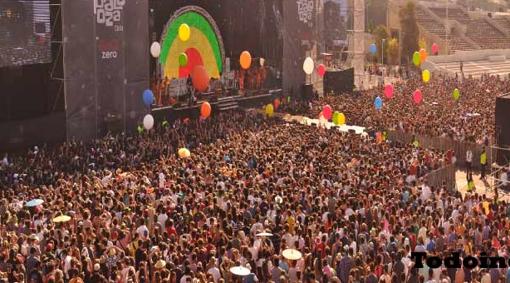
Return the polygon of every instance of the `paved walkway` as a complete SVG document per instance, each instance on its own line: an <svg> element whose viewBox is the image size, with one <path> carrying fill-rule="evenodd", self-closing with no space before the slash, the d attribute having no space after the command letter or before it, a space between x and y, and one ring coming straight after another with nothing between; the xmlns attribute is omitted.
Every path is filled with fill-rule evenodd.
<svg viewBox="0 0 510 283"><path fill-rule="evenodd" d="M480 61L467 61L463 62L463 69L465 77L467 77L470 75L476 78L481 76L483 74L489 74L494 75L507 76L510 72L510 60L503 61L497 62L492 62L488 60L482 60ZM460 62L450 62L446 63L437 63L436 65L441 68L446 69L454 74L456 73L461 74L460 69Z"/></svg>
<svg viewBox="0 0 510 283"><path fill-rule="evenodd" d="M474 172L473 179L475 183L476 192L479 194L484 194L488 197L492 199L494 197L493 182L492 177L488 176L486 181L481 180L479 172ZM457 188L463 196L467 193L467 187L466 172L458 170L456 173L456 180ZM510 201L510 193L499 189L498 192L500 200Z"/></svg>

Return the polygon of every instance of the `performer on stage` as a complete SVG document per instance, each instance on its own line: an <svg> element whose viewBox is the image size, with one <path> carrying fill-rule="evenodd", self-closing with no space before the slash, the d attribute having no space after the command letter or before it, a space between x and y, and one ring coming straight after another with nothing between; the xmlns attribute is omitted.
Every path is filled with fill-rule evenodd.
<svg viewBox="0 0 510 283"><path fill-rule="evenodd" d="M186 81L187 90L188 94L188 103L189 105L193 105L195 100L194 93L194 89L192 81L191 75L188 75L188 77Z"/></svg>

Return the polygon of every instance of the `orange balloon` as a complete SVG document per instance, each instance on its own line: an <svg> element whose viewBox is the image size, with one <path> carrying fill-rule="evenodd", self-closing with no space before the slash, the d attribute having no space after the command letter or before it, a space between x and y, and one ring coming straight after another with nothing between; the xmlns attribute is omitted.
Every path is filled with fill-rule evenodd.
<svg viewBox="0 0 510 283"><path fill-rule="evenodd" d="M428 55L426 50L422 48L422 50L421 48L419 52L420 58L420 62L422 63L426 61Z"/></svg>
<svg viewBox="0 0 510 283"><path fill-rule="evenodd" d="M201 106L201 117L206 118L208 118L210 116L211 112L211 106L208 102L204 102Z"/></svg>
<svg viewBox="0 0 510 283"><path fill-rule="evenodd" d="M274 101L274 109L277 110L278 109L280 104L280 101L277 97Z"/></svg>
<svg viewBox="0 0 510 283"><path fill-rule="evenodd" d="M198 66L195 66L192 72L192 82L194 87L197 91L202 92L206 91L209 86L209 81L210 79L205 68L201 65L196 65Z"/></svg>
<svg viewBox="0 0 510 283"><path fill-rule="evenodd" d="M251 65L252 59L251 54L247 51L243 51L240 56L240 64L243 69L249 69Z"/></svg>

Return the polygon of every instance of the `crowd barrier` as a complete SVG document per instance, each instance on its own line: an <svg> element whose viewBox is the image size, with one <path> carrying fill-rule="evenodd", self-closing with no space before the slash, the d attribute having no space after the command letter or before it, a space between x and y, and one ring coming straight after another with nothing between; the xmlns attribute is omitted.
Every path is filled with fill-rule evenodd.
<svg viewBox="0 0 510 283"><path fill-rule="evenodd" d="M447 137L433 137L421 135L417 135L400 131L388 131L388 140L406 143L413 143L413 136L418 142L421 147L440 150L446 152L449 150L453 150L456 158L456 165L459 167L465 167L466 163L466 153L469 148L473 152L472 165L472 169L480 169L480 156L485 145L467 142L457 141ZM491 147L486 147L487 159L487 164L492 164L493 159L495 160Z"/></svg>
<svg viewBox="0 0 510 283"><path fill-rule="evenodd" d="M424 176L424 180L426 180L427 185L436 188L440 188L443 186L452 191L456 190L456 179L455 175L456 171L455 165L451 164L445 167L435 170L431 172Z"/></svg>

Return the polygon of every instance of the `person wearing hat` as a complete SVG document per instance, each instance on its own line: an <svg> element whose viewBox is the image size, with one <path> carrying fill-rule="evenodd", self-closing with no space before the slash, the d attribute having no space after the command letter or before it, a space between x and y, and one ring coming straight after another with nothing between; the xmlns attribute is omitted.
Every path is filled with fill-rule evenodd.
<svg viewBox="0 0 510 283"><path fill-rule="evenodd" d="M95 263L93 266L93 273L91 277L90 277L90 283L94 282L103 283L107 283L108 281L106 277L101 273L101 266L99 263ZM89 283L89 282L85 282L85 283Z"/></svg>

